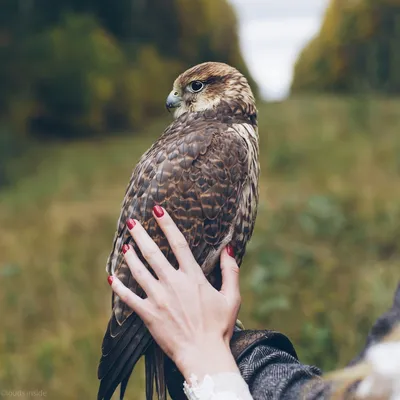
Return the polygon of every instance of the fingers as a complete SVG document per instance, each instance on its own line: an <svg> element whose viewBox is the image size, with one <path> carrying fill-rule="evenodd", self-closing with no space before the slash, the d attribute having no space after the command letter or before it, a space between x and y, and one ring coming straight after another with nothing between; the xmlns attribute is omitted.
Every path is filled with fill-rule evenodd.
<svg viewBox="0 0 400 400"><path fill-rule="evenodd" d="M165 209L160 206L155 206L153 209L153 213L155 217L158 224L164 233L177 260L179 264L181 270L185 271L192 271L197 268L201 273L201 270L198 265L193 255L185 238L178 228L175 223Z"/></svg>
<svg viewBox="0 0 400 400"><path fill-rule="evenodd" d="M145 259L155 272L159 279L164 279L168 277L168 274L175 271L170 264L154 241L151 238L141 224L137 220L129 219L127 222L127 226L129 230L132 237L138 246L142 254Z"/></svg>
<svg viewBox="0 0 400 400"><path fill-rule="evenodd" d="M234 257L233 247L229 245L221 252L221 261L222 283L221 291L231 303L235 306L239 307L241 299L240 299L239 276L239 268Z"/></svg>
<svg viewBox="0 0 400 400"><path fill-rule="evenodd" d="M108 281L112 289L120 299L132 309L136 313L143 319L148 312L146 305L146 301L134 293L123 284L117 277L113 276L109 276Z"/></svg>
<svg viewBox="0 0 400 400"><path fill-rule="evenodd" d="M141 261L133 249L131 245L124 245L122 251L123 251L125 260L133 276L138 283L143 289L148 296L154 294L158 287L159 283Z"/></svg>

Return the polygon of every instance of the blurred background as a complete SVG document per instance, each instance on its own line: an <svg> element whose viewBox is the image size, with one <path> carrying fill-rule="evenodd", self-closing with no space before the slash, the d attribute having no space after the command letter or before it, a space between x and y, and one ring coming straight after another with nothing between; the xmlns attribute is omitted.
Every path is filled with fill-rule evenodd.
<svg viewBox="0 0 400 400"><path fill-rule="evenodd" d="M2 0L0 4L0 284L0 389L21 392L20 398L30 398L29 391L45 391L48 399L72 399L95 398L98 384L96 376L102 338L110 313L110 290L107 284L105 268L125 188L137 159L172 121L163 104L176 76L194 63L213 60L231 63L246 75L259 98L261 157L261 200L255 234L250 244L241 275L243 302L240 318L247 328L277 329L289 335L303 362L315 364L326 370L344 366L362 347L371 324L388 307L400 275L400 98L400 0L286 0L276 1L262 0ZM127 399L144 400L142 372L138 369L131 380Z"/></svg>

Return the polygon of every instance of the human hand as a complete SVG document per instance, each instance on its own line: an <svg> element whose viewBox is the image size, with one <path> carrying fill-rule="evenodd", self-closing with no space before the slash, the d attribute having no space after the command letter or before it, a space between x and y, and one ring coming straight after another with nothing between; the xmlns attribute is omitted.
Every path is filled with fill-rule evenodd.
<svg viewBox="0 0 400 400"><path fill-rule="evenodd" d="M164 233L179 264L179 269L175 270L138 221L134 220L127 221L128 228L143 256L159 279L154 278L141 261L131 246L125 245L123 249L125 259L134 277L146 293L148 298L142 299L126 287L114 276L109 277L109 282L117 295L141 317L155 340L166 354L173 360L187 381L192 373L201 379L207 374L215 374L223 372L239 372L230 350L229 343L240 306L239 277L239 269L234 258L232 247L228 245L221 253L222 287L219 292L208 282L192 254L186 240L169 215L161 206L154 206L153 215Z"/></svg>

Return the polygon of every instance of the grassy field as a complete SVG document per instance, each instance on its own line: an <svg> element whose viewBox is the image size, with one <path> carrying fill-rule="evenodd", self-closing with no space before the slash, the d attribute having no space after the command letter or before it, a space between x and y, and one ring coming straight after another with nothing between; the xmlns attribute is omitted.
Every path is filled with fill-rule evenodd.
<svg viewBox="0 0 400 400"><path fill-rule="evenodd" d="M260 105L261 166L261 200L255 235L249 247L242 273L243 304L241 318L247 328L279 329L293 340L302 361L330 369L345 365L361 348L366 334L373 320L388 307L400 274L400 100L317 98L301 97L281 103ZM139 136L128 136L101 141L52 145L34 151L24 163L26 176L14 185L0 192L0 308L0 388L4 390L44 390L50 400L95 398L98 383L96 375L102 337L110 312L110 290L106 281L105 263L111 245L121 201L132 169L141 154L160 133L166 121L157 121ZM142 372L137 370L131 382L127 398L133 400L144 399Z"/></svg>

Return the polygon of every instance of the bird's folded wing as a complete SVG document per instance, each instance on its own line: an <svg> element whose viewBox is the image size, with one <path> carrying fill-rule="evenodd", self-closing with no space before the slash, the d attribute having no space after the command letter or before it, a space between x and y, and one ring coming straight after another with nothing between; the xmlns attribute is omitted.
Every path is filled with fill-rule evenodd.
<svg viewBox="0 0 400 400"><path fill-rule="evenodd" d="M211 252L215 252L226 237L238 212L238 199L248 172L248 155L243 140L234 128L217 121L204 119L195 121L187 121L187 125L178 120L177 124L173 124L142 158L135 170L127 190L118 224L118 229L107 267L109 273L113 273L128 287L136 293L143 295L124 260L121 250L124 243L130 243L140 255L126 228L126 219L133 218L139 220L155 242L174 266L178 267L175 258L170 250L167 240L152 215L152 207L157 204L165 207L187 240L198 263L202 265ZM131 314L131 310L120 301L117 295L114 300L114 312L120 324Z"/></svg>
<svg viewBox="0 0 400 400"><path fill-rule="evenodd" d="M193 116L175 121L141 159L134 171L125 196L112 251L107 266L107 272L115 274L127 287L144 298L144 293L132 276L121 253L122 246L126 243L130 243L140 255L135 243L131 239L126 227L126 219L133 218L139 220L170 262L177 268L177 263L165 237L152 215L152 206L159 204L166 208L187 240L198 263L202 266L209 255L218 252L224 240L231 230L239 208L238 200L248 173L248 153L243 139L238 133L239 128L211 119L203 119L193 120ZM149 335L141 320L115 295L113 301L113 313L104 338L98 376L105 388L103 392L114 390L117 385L129 376L140 355L145 351L149 341Z"/></svg>

